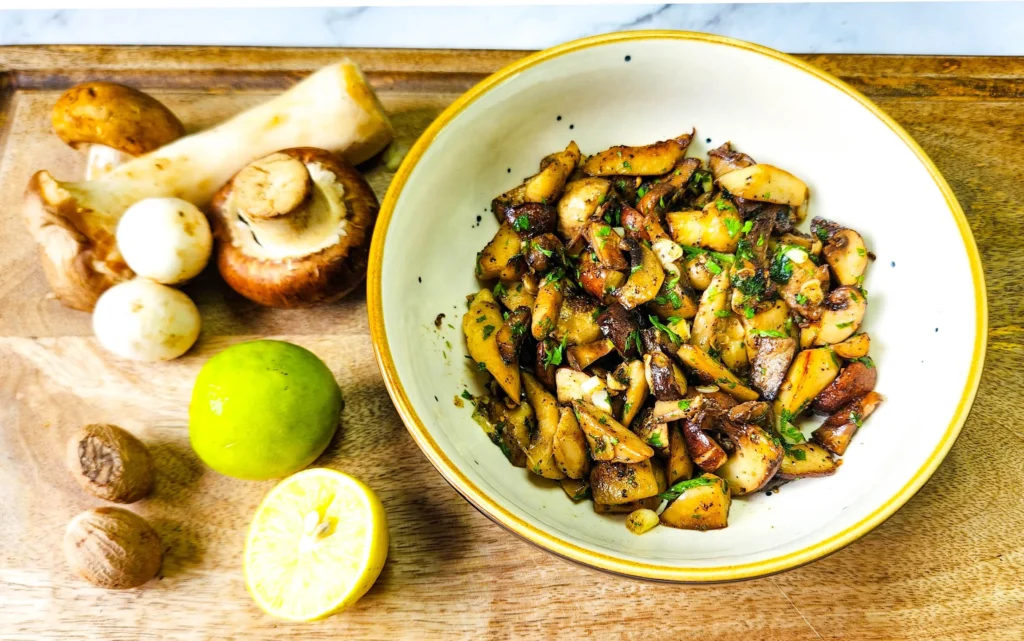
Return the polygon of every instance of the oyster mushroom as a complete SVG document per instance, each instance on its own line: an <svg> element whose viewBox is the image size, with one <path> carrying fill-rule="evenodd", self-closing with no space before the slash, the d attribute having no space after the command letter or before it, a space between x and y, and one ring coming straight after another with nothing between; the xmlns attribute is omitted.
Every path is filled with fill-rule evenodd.
<svg viewBox="0 0 1024 641"><path fill-rule="evenodd" d="M211 207L217 241L217 265L225 281L240 294L262 305L287 308L300 307L339 299L356 287L365 276L370 236L379 206L373 191L359 172L339 157L327 151L313 148L293 148L271 154L245 167L215 195Z"/></svg>
<svg viewBox="0 0 1024 641"><path fill-rule="evenodd" d="M72 87L63 93L55 104L51 113L52 126L56 134L72 148L87 153L85 176L87 180L97 178L135 157L151 152L186 135L184 126L168 108L151 96L134 88L109 82L87 82Z"/></svg>
<svg viewBox="0 0 1024 641"><path fill-rule="evenodd" d="M184 138L120 165L99 179L74 182L57 181L48 171L37 172L29 181L23 205L23 217L40 251L46 277L58 299L69 307L89 311L103 291L134 276L118 251L114 240L117 223L128 207L145 198L176 196L201 207L207 204L216 191L247 163L288 146L309 145L340 152L348 162L359 163L379 152L393 137L392 127L357 65L348 60L318 71L283 94L238 115L216 127Z"/></svg>

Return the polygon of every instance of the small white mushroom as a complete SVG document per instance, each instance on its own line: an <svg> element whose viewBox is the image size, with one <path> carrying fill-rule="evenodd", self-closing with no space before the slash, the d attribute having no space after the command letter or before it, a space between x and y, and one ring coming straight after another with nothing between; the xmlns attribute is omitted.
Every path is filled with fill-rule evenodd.
<svg viewBox="0 0 1024 641"><path fill-rule="evenodd" d="M181 283L198 275L208 263L212 249L212 236L209 224L205 216L195 205L178 198L146 198L129 207L119 222L116 231L118 248L126 263L138 276L169 285Z"/></svg>
<svg viewBox="0 0 1024 641"><path fill-rule="evenodd" d="M112 287L102 294L96 304L93 317L93 329L98 340L104 348L122 358L144 361L171 360L184 354L196 342L202 322L195 304L182 291L145 279L137 278Z"/></svg>

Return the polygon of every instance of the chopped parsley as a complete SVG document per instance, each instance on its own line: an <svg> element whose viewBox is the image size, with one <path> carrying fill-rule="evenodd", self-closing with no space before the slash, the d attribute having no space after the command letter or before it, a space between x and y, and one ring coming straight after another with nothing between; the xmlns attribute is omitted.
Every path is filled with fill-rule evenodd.
<svg viewBox="0 0 1024 641"><path fill-rule="evenodd" d="M634 274L641 270L644 266L642 264L638 264L633 266L630 270L630 274Z"/></svg>
<svg viewBox="0 0 1024 641"><path fill-rule="evenodd" d="M666 492L656 495L661 499L669 501L675 500L687 490L698 487L711 485L716 482L712 479L701 476L696 478L678 482L670 487Z"/></svg>
<svg viewBox="0 0 1024 641"><path fill-rule="evenodd" d="M601 225L596 228L594 233L597 237L602 238L609 236L611 232L611 226Z"/></svg>
<svg viewBox="0 0 1024 641"><path fill-rule="evenodd" d="M779 432L785 442L792 444L804 442L805 438L801 431L794 426L790 421L792 417L789 411L783 410L780 415L780 421Z"/></svg>
<svg viewBox="0 0 1024 641"><path fill-rule="evenodd" d="M518 232L528 231L529 227L529 219L527 215L524 214L517 217L513 223L513 229Z"/></svg>
<svg viewBox="0 0 1024 641"><path fill-rule="evenodd" d="M499 297L505 294L507 290L504 284L500 281L493 287L493 294L495 297Z"/></svg>
<svg viewBox="0 0 1024 641"><path fill-rule="evenodd" d="M863 257L866 255L866 251L863 247L859 247L858 246L857 251L858 256Z"/></svg>
<svg viewBox="0 0 1024 641"><path fill-rule="evenodd" d="M461 394L461 397L467 400L473 401L474 397L467 391L469 390L463 390Z"/></svg>
<svg viewBox="0 0 1024 641"><path fill-rule="evenodd" d="M767 287L767 279L762 271L758 271L749 276L745 276L737 275L733 277L733 286L745 295L749 297L756 296L761 296L765 291Z"/></svg>
<svg viewBox="0 0 1024 641"><path fill-rule="evenodd" d="M738 259L752 261L753 257L754 257L751 245L749 240L743 239L738 242L738 243L735 255ZM745 224L744 229L747 228Z"/></svg>
<svg viewBox="0 0 1024 641"><path fill-rule="evenodd" d="M483 338L487 340L495 330L495 325L485 325L483 329Z"/></svg>
<svg viewBox="0 0 1024 641"><path fill-rule="evenodd" d="M542 284L548 284L554 282L560 281L564 276L564 268L559 267L550 271L546 276Z"/></svg>
<svg viewBox="0 0 1024 641"><path fill-rule="evenodd" d="M486 371L487 369L486 363L482 361L478 362L477 363L477 370L480 371Z"/></svg>
<svg viewBox="0 0 1024 641"><path fill-rule="evenodd" d="M836 328L843 329L849 327L853 325L853 321L846 321L848 322L836 323L835 326Z"/></svg>
<svg viewBox="0 0 1024 641"><path fill-rule="evenodd" d="M724 222L727 229L728 235L731 238L735 237L739 232L743 228L740 222L734 218L726 218Z"/></svg>
<svg viewBox="0 0 1024 641"><path fill-rule="evenodd" d="M818 228L814 231L818 238L822 243L826 243L829 239L829 234L827 229L823 226Z"/></svg>
<svg viewBox="0 0 1024 641"><path fill-rule="evenodd" d="M864 424L862 420L855 410L851 410L849 416L850 420L859 428Z"/></svg>
<svg viewBox="0 0 1024 641"><path fill-rule="evenodd" d="M646 186L641 186L637 191L637 196L638 198L642 198L649 190Z"/></svg>
<svg viewBox="0 0 1024 641"><path fill-rule="evenodd" d="M686 245L681 245L682 248L687 258L690 258L704 254L709 256L723 263L727 263L731 264L735 261L735 257L732 255L708 250L698 247Z"/></svg>
<svg viewBox="0 0 1024 641"><path fill-rule="evenodd" d="M623 160L622 162L622 166L626 169L631 169L631 165L630 165L629 161Z"/></svg>
<svg viewBox="0 0 1024 641"><path fill-rule="evenodd" d="M752 307L748 306L744 308L744 314L745 318L750 319L754 318L755 314L755 310Z"/></svg>
<svg viewBox="0 0 1024 641"><path fill-rule="evenodd" d="M677 345L681 343L681 337L665 325L654 315L649 315L649 319L653 327L666 333L673 344Z"/></svg>
<svg viewBox="0 0 1024 641"><path fill-rule="evenodd" d="M691 401L689 400L683 399L685 400L680 400L678 403L678 407L683 410L685 411L690 409Z"/></svg>
<svg viewBox="0 0 1024 641"><path fill-rule="evenodd" d="M716 275L721 274L722 268L716 263L712 260L706 260L705 266L712 274Z"/></svg>
<svg viewBox="0 0 1024 641"><path fill-rule="evenodd" d="M794 449L789 450L789 452L793 458L797 460L802 461L806 460L806 451L802 449Z"/></svg>
<svg viewBox="0 0 1024 641"><path fill-rule="evenodd" d="M545 248L540 245L535 241L531 241L531 247L547 257L551 257L553 255L553 251Z"/></svg>
<svg viewBox="0 0 1024 641"><path fill-rule="evenodd" d="M567 336L565 336L559 345L552 349L548 349L543 360L543 366L546 368L561 365L563 360L563 355L566 345Z"/></svg>
<svg viewBox="0 0 1024 641"><path fill-rule="evenodd" d="M789 282L793 272L793 264L783 251L779 251L775 256L770 265L769 270L769 274L772 280L781 284L785 284Z"/></svg>
<svg viewBox="0 0 1024 641"><path fill-rule="evenodd" d="M661 436L659 432L654 432L648 438L647 442L654 447L665 447L664 443L661 440Z"/></svg>
<svg viewBox="0 0 1024 641"><path fill-rule="evenodd" d="M639 330L634 330L627 335L625 347L626 352L630 349L630 342L635 343L636 348L639 353L643 353L643 347L641 338Z"/></svg>
<svg viewBox="0 0 1024 641"><path fill-rule="evenodd" d="M665 197L660 197L659 200L659 207L663 209L666 207L665 205L664 198Z"/></svg>
<svg viewBox="0 0 1024 641"><path fill-rule="evenodd" d="M745 234L749 233L752 229L753 225L753 221L749 220L747 220L743 225L741 229L741 231Z"/></svg>
<svg viewBox="0 0 1024 641"><path fill-rule="evenodd" d="M478 317L477 317L475 322L480 323L485 321L486 319L486 315L482 315Z"/></svg>
<svg viewBox="0 0 1024 641"><path fill-rule="evenodd" d="M719 318L729 317L732 313L731 311L726 309L716 310L714 315Z"/></svg>
<svg viewBox="0 0 1024 641"><path fill-rule="evenodd" d="M753 336L758 336L780 338L784 338L788 335L780 331L775 330L757 329L752 329L748 332Z"/></svg>
<svg viewBox="0 0 1024 641"><path fill-rule="evenodd" d="M806 305L806 304L808 300L806 296L802 294L796 294L794 298L799 305Z"/></svg>
<svg viewBox="0 0 1024 641"><path fill-rule="evenodd" d="M851 358L851 362L859 362L863 364L869 368L874 368L875 366L872 359L868 356L863 356L865 357L860 357L852 359Z"/></svg>

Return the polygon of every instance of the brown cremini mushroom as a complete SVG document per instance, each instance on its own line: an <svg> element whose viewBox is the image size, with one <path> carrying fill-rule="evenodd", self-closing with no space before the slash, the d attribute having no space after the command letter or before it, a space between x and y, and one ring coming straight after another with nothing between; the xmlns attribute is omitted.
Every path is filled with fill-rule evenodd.
<svg viewBox="0 0 1024 641"><path fill-rule="evenodd" d="M300 307L337 300L355 288L365 276L370 238L379 206L376 196L359 172L338 156L317 148L294 148L284 150L255 161L238 172L214 197L211 207L217 242L217 263L224 280L240 294L262 305L287 308Z"/></svg>
<svg viewBox="0 0 1024 641"><path fill-rule="evenodd" d="M185 135L184 126L166 106L151 96L131 87L107 82L87 82L72 87L63 93L54 106L51 116L54 132L72 148L88 153L85 176L89 179L98 178L129 159L148 153Z"/></svg>
<svg viewBox="0 0 1024 641"><path fill-rule="evenodd" d="M355 63L345 60L319 70L278 96L238 114L215 127L179 139L118 166L99 179L69 182L57 180L47 170L36 172L29 181L22 208L23 217L39 249L46 277L56 297L66 306L90 312L105 289L135 276L118 251L115 238L118 221L129 207L146 198L176 197L205 208L216 191L249 163L285 147L302 145L326 149L340 154L348 161L358 165L383 149L393 137L393 128L371 88Z"/></svg>

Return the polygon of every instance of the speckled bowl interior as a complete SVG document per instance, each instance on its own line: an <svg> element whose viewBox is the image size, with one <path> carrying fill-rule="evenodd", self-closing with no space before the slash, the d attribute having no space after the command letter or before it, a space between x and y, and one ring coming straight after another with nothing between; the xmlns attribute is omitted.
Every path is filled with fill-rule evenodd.
<svg viewBox="0 0 1024 641"><path fill-rule="evenodd" d="M971 402L983 359L984 295L977 252L958 205L932 164L902 130L864 99L830 77L785 56L753 46L699 34L622 34L573 43L531 58L489 79L446 112L410 153L390 190L373 242L369 302L375 345L390 391L415 440L452 485L497 522L552 552L599 568L640 577L687 581L730 580L779 571L820 557L863 535L903 504L926 481L954 441ZM858 229L877 258L866 276L869 305L866 323L879 373L877 388L887 400L854 439L836 476L792 483L770 497L762 493L733 501L728 529L703 533L660 527L640 537L627 532L621 516L598 516L589 502L572 503L558 486L511 466L471 418L471 407L456 400L462 390L482 391L481 380L468 360L460 329L466 295L480 289L473 273L474 257L499 227L488 207L491 199L536 171L539 158L575 140L586 155L616 144L643 144L675 136L693 127L698 131L689 155L700 156L727 140L757 160L781 166L805 180L811 189L810 216L822 215Z"/></svg>

